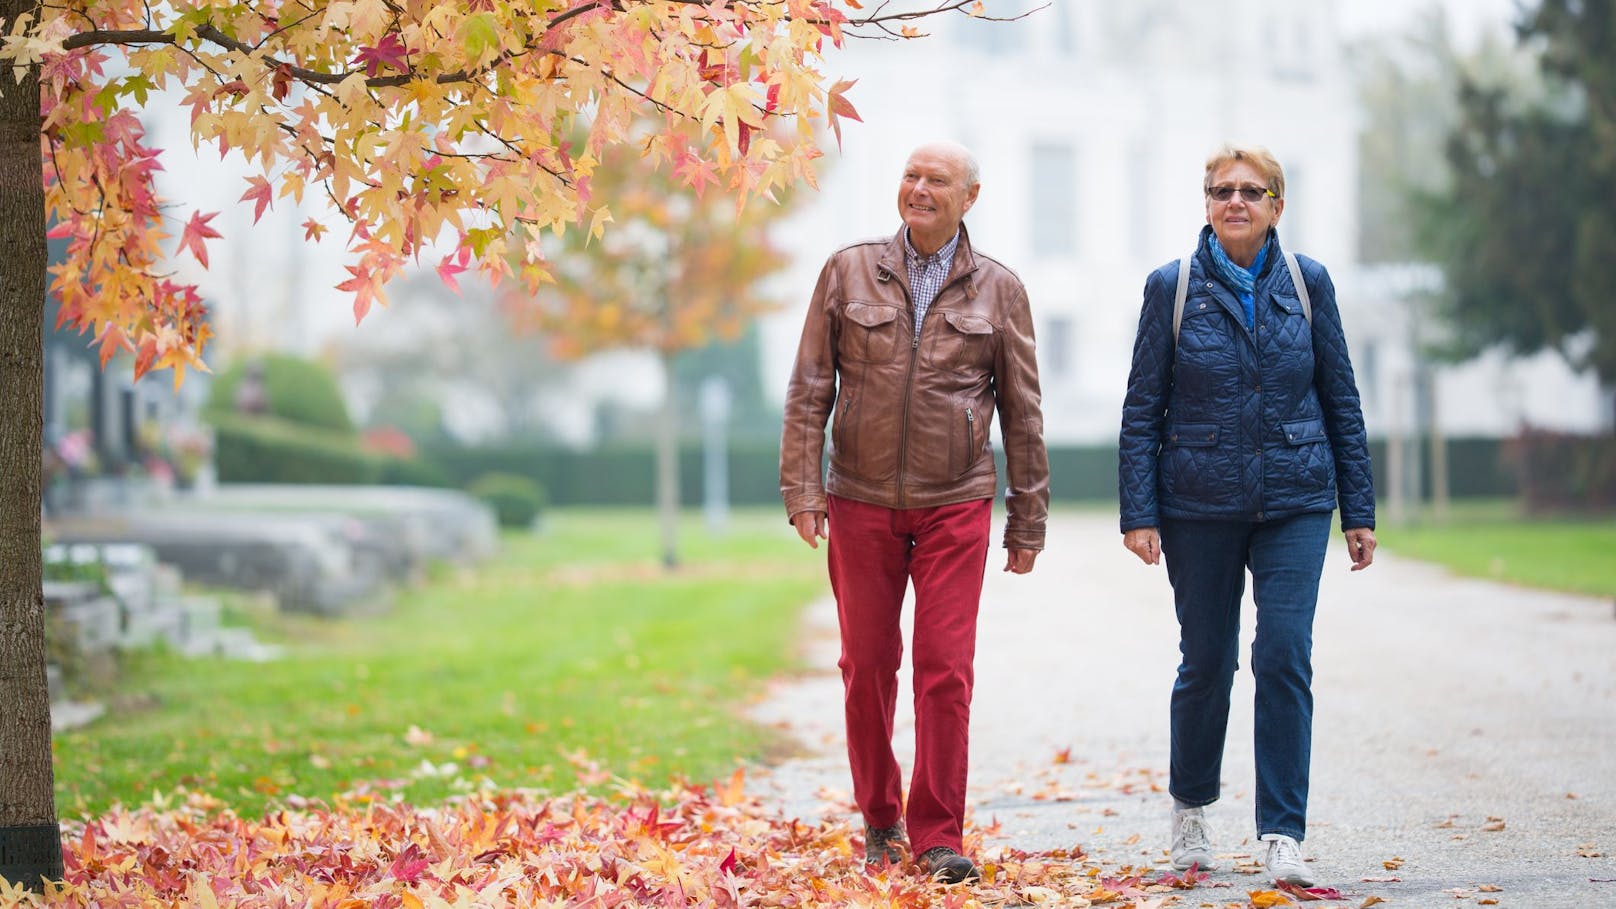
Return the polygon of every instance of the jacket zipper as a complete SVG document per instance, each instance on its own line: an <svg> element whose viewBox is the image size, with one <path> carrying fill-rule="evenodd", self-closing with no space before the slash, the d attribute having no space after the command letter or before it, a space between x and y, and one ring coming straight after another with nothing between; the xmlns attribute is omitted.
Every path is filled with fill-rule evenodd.
<svg viewBox="0 0 1616 909"><path fill-rule="evenodd" d="M904 508L906 499L904 484L907 455L908 425L911 395L918 356L919 337L924 324L923 318L919 325L911 324L911 354L904 389L896 481L896 503L898 508ZM944 283L933 300L933 305L947 288L967 276L968 272ZM898 282L913 315L914 309L913 299L907 286L902 282ZM881 271L886 271L885 267L880 267Z"/></svg>
<svg viewBox="0 0 1616 909"><path fill-rule="evenodd" d="M975 449L974 442L974 409L968 405L965 409L965 415L967 426L967 444L962 464L958 471L962 474L968 468L972 461Z"/></svg>

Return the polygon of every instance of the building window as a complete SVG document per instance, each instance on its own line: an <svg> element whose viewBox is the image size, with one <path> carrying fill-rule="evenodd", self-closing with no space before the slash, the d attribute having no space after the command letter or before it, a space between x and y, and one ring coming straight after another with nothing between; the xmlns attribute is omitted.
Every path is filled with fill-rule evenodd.
<svg viewBox="0 0 1616 909"><path fill-rule="evenodd" d="M1070 317L1057 315L1048 318L1045 329L1038 344L1042 370L1053 378L1068 376L1072 368L1072 347L1073 321Z"/></svg>
<svg viewBox="0 0 1616 909"><path fill-rule="evenodd" d="M1054 40L1057 53L1064 56L1071 56L1076 54L1077 48L1077 30L1070 3L1055 4Z"/></svg>
<svg viewBox="0 0 1616 909"><path fill-rule="evenodd" d="M1149 258L1155 229L1156 196L1154 174L1154 139L1141 136L1134 140L1128 164L1129 172L1129 183L1126 189L1133 202L1126 208L1130 210L1130 248L1133 255L1141 259Z"/></svg>
<svg viewBox="0 0 1616 909"><path fill-rule="evenodd" d="M1029 187L1033 254L1040 256L1060 256L1074 254L1077 248L1077 222L1076 151L1071 145L1063 143L1037 143L1032 149L1031 183Z"/></svg>

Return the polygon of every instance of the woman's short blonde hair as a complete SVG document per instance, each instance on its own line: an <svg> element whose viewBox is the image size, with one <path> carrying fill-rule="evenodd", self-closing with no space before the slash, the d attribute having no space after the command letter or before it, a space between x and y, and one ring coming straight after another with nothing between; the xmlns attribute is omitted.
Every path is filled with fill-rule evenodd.
<svg viewBox="0 0 1616 909"><path fill-rule="evenodd" d="M1225 143L1208 157L1205 167L1204 189L1209 191L1214 174L1223 167L1238 161L1246 162L1258 170L1275 196L1282 199L1285 195L1285 180L1282 167L1272 153L1262 146L1241 146Z"/></svg>

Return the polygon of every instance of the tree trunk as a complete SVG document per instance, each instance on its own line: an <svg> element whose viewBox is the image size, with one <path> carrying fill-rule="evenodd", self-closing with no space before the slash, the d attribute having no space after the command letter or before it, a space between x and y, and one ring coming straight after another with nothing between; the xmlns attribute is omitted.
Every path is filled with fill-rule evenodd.
<svg viewBox="0 0 1616 909"><path fill-rule="evenodd" d="M40 97L36 70L30 69L19 85L8 66L0 83L0 264L0 398L0 693L0 830L0 877L37 888L44 878L61 879L63 862L54 804L49 696L46 678L40 537L43 370L42 334L46 257L42 175ZM38 12L35 0L0 0L0 22L13 23L24 13Z"/></svg>
<svg viewBox="0 0 1616 909"><path fill-rule="evenodd" d="M677 568L677 525L679 501L678 439L678 413L674 353L664 350L659 353L664 379L664 394L656 438L656 495L661 533L662 559L665 569Z"/></svg>

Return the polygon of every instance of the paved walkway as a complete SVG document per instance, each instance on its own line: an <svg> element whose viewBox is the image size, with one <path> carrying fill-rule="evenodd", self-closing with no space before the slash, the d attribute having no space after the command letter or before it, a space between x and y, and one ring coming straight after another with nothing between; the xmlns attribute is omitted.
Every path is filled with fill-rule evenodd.
<svg viewBox="0 0 1616 909"><path fill-rule="evenodd" d="M1352 574L1338 535L1327 562L1315 630L1315 731L1309 837L1303 848L1324 884L1338 888L1356 905L1373 894L1396 906L1462 906L1493 898L1500 907L1616 907L1616 605L1607 600L1554 594L1456 578L1435 567L1381 552L1371 570ZM1177 661L1176 628L1164 569L1142 565L1123 549L1111 515L1063 514L1051 522L1047 549L1032 575L1017 577L1002 573L1002 550L992 553L980 624L972 749L972 824L986 843L1036 850L1081 846L1097 859L1119 866L1165 864L1167 701ZM827 599L811 608L804 638L811 672L775 688L756 716L788 729L809 752L764 773L759 790L797 817L851 811L851 783L844 763L834 604ZM1236 888L1206 893L1220 904L1262 887L1252 820L1251 676L1244 666L1236 682L1221 801L1208 809L1215 845L1228 859L1211 880ZM907 688L901 695L896 743L907 772L913 732ZM1242 661L1249 648L1254 613L1247 598Z"/></svg>

